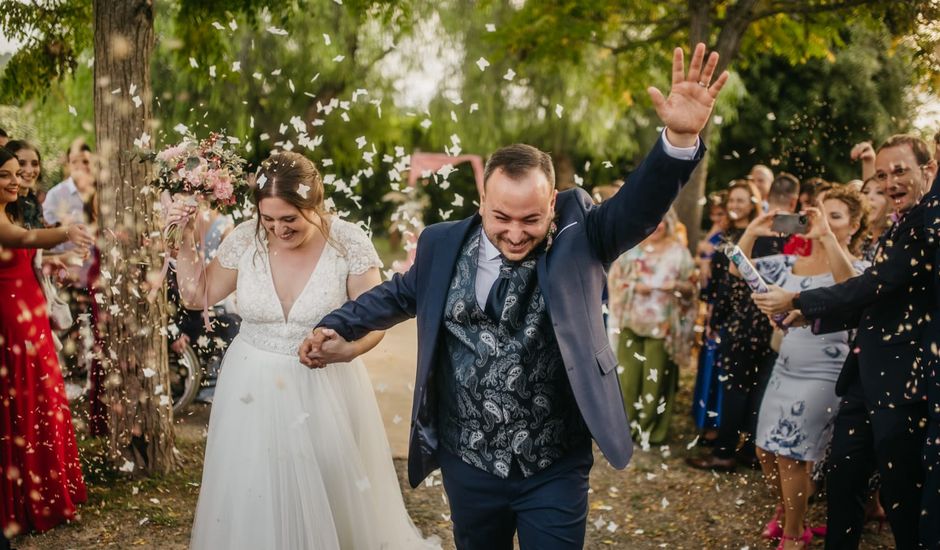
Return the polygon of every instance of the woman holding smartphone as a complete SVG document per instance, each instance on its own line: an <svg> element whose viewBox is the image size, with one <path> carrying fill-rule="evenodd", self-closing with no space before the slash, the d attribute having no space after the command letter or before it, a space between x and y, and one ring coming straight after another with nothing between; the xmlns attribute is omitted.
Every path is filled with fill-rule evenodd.
<svg viewBox="0 0 940 550"><path fill-rule="evenodd" d="M766 531L782 539L779 547L787 550L806 547L814 535L804 523L809 495L812 491L810 475L812 463L822 458L831 435L832 423L839 407L839 399L835 393L835 382L849 351L847 331L815 336L808 327L790 329L784 337L760 408L756 438L757 451L765 477L779 500L777 510ZM867 207L860 193L844 185L827 191L819 208L808 208L803 214L808 224L804 237L813 243L809 256L777 255L754 259L754 266L766 282L791 290L804 290L834 285L857 275L867 267L867 262L857 258L867 219ZM784 222L772 212L757 217L746 229L738 244L748 256L757 237L775 235L774 227L780 228ZM781 515L784 519L782 529L779 523ZM733 266L732 274L739 275Z"/></svg>

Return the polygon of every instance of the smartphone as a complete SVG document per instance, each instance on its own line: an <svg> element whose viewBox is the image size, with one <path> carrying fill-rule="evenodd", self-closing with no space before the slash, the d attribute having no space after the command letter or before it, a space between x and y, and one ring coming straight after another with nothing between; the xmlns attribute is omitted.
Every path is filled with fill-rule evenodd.
<svg viewBox="0 0 940 550"><path fill-rule="evenodd" d="M771 230L777 233L788 234L805 234L808 230L808 220L807 216L799 214L792 214L786 213L775 215L772 223Z"/></svg>

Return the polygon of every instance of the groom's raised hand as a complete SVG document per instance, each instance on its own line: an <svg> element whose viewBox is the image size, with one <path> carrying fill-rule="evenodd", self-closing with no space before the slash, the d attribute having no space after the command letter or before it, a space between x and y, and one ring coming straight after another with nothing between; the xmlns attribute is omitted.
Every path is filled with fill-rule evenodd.
<svg viewBox="0 0 940 550"><path fill-rule="evenodd" d="M679 147L690 147L695 145L697 137L707 123L719 93L729 77L729 73L725 70L712 82L719 55L713 51L705 62L705 45L699 42L694 51L687 75L685 71L682 47L674 50L671 88L667 98L656 87L648 87L648 92L658 115L666 127L667 140L673 145Z"/></svg>

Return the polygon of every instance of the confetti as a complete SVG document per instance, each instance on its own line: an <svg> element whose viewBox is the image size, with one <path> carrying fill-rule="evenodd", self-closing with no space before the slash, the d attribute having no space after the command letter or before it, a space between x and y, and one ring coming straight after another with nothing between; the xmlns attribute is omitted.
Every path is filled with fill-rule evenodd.
<svg viewBox="0 0 940 550"><path fill-rule="evenodd" d="M485 58L481 57L476 61L476 64L480 70L480 71L484 71L490 64Z"/></svg>
<svg viewBox="0 0 940 550"><path fill-rule="evenodd" d="M503 79L507 80L508 81L512 81L516 75L515 71L511 70L513 69L508 69L506 73L504 74Z"/></svg>
<svg viewBox="0 0 940 550"><path fill-rule="evenodd" d="M308 198L308 194L311 188L308 186L304 184L300 184L297 191L299 195L301 195L304 199Z"/></svg>

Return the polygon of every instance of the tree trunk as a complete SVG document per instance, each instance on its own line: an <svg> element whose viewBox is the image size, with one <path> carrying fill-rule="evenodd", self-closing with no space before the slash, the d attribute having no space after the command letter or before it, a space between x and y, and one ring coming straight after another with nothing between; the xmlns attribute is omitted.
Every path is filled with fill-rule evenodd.
<svg viewBox="0 0 940 550"><path fill-rule="evenodd" d="M676 200L674 206L680 222L686 226L688 239L688 246L693 252L699 239L702 210L701 199L704 195L706 186L708 157L706 155L692 173L689 181L683 188ZM690 43L693 50L696 44L701 43L709 44L712 21L712 8L711 1L701 0L689 0L690 30ZM711 132L711 123L705 126L700 135L702 142L708 145Z"/></svg>
<svg viewBox="0 0 940 550"><path fill-rule="evenodd" d="M677 198L675 208L680 221L687 227L690 250L694 251L701 234L700 230L708 170L708 157L707 154L691 175L690 179ZM739 52L741 39L751 23L756 0L740 0L729 8L724 18L714 49L721 56L715 72L716 77L727 68ZM709 43L712 23L711 3L704 0L689 0L690 18L690 40L692 49L699 42ZM699 136L704 144L709 145L712 127L709 121Z"/></svg>
<svg viewBox="0 0 940 550"><path fill-rule="evenodd" d="M161 263L160 250L148 242L154 230L154 196L146 191L151 177L151 166L136 159L134 140L151 131L151 106L150 63L154 45L154 10L152 0L94 0L94 98L96 138L101 159L101 172L98 179L100 240L102 252L102 286L106 300L102 311L105 345L106 392L110 411L110 451L121 467L133 462L135 472L160 473L171 471L175 465L166 340L162 330L166 316L166 301L164 295L152 304L146 300L146 289L142 287L148 272Z"/></svg>

